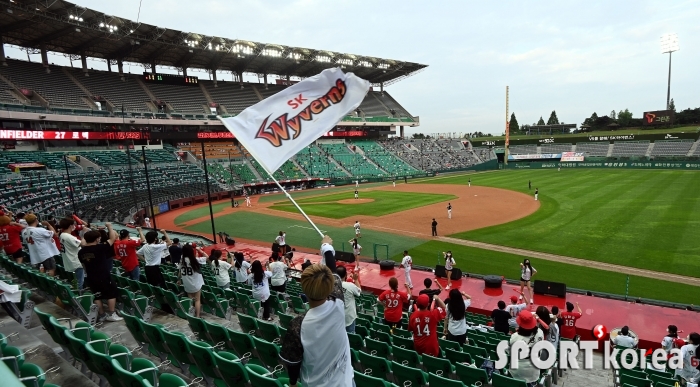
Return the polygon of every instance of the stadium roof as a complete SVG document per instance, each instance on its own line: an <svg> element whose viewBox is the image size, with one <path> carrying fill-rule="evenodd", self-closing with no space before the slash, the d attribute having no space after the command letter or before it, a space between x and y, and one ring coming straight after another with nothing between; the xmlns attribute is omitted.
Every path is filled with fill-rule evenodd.
<svg viewBox="0 0 700 387"><path fill-rule="evenodd" d="M389 85L414 74L428 66L422 64L321 50L262 43L206 35L169 29L137 22L106 14L61 0L0 0L4 9L0 10L0 35L5 43L32 49L52 51L72 55L109 59L113 65L119 60L149 65L168 66L179 68L194 68L242 73L272 74L282 76L310 77L329 67L341 67L375 84Z"/></svg>

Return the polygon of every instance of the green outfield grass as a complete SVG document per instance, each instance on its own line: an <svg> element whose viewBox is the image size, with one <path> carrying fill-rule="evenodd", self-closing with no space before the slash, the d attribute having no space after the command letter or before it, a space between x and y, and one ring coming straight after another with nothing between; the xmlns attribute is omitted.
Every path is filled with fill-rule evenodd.
<svg viewBox="0 0 700 387"><path fill-rule="evenodd" d="M287 243L293 247L303 247L313 249L320 248L320 236L307 222L244 211L240 211L215 218L216 231L226 231L234 238L242 238L272 243L278 232L284 230L287 234ZM373 244L389 244L389 252L388 257L385 248L380 251L379 259L384 259L423 243L423 240L411 237L364 229L362 229L362 238L358 241L363 248L362 256L373 257ZM320 229L334 240L334 247L338 250L351 251L348 241L355 236L353 227L341 228L319 225ZM211 235L211 222L207 220L185 228L188 230Z"/></svg>
<svg viewBox="0 0 700 387"><path fill-rule="evenodd" d="M299 191L288 192L295 200L312 196L326 195L328 194L342 192L350 192L354 193L355 186L354 185L348 185L325 188L310 189ZM278 202L286 200L284 193L277 193L275 194L262 195L257 201L261 203ZM387 181L378 183L365 183L360 185L360 191L369 188L374 188L388 185Z"/></svg>
<svg viewBox="0 0 700 387"><path fill-rule="evenodd" d="M442 265L442 251L451 250L459 268L464 272L486 275L491 274L502 275L510 279L516 279L520 276L519 265L525 257L516 255L469 247L436 241L430 241L408 250L413 259L414 264L433 267L438 263L438 257ZM627 275L619 273L531 258L531 263L538 272L535 279L547 280L566 283L568 287L622 295L625 294ZM630 276L629 297L640 297L667 301L671 302L693 304L697 303L698 288L690 285L635 276ZM400 261L402 254L398 253L391 258L396 261Z"/></svg>
<svg viewBox="0 0 700 387"><path fill-rule="evenodd" d="M297 201L307 214L336 219L340 219L356 215L382 216L392 213L455 199L454 195L399 192L387 191L364 191L359 194L361 199L371 199L375 201L358 204L341 204L336 201L354 198L354 190L346 192L303 199ZM296 209L290 202L284 201L276 204L269 208L296 213Z"/></svg>
<svg viewBox="0 0 700 387"><path fill-rule="evenodd" d="M205 216L209 216L209 208L207 204L205 206L185 212L174 219L175 224L179 225L192 220ZM215 214L221 211L226 208L230 207L230 200L225 202L212 205L212 209Z"/></svg>
<svg viewBox="0 0 700 387"><path fill-rule="evenodd" d="M560 170L538 170L497 171L470 175L472 184L504 188L531 194L537 186L540 190L541 207L537 212L525 218L505 224L453 235L454 237L570 256L671 273L700 277L700 244L698 240L700 225L700 173L691 171L600 170L596 169ZM423 180L424 183L466 184L468 175ZM532 181L532 190L528 190L528 180ZM591 284L600 280L590 277Z"/></svg>

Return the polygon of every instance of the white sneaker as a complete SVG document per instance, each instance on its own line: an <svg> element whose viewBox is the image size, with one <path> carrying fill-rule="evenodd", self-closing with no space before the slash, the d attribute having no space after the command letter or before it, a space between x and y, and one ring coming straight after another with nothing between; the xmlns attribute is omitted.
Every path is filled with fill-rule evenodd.
<svg viewBox="0 0 700 387"><path fill-rule="evenodd" d="M446 286L445 289L448 290L450 289L450 286Z"/></svg>
<svg viewBox="0 0 700 387"><path fill-rule="evenodd" d="M122 317L118 316L116 312L113 313L108 315L105 319L105 321L112 322L122 321L123 319Z"/></svg>
<svg viewBox="0 0 700 387"><path fill-rule="evenodd" d="M533 299L530 299L530 302L531 304L535 302L534 301Z"/></svg>
<svg viewBox="0 0 700 387"><path fill-rule="evenodd" d="M523 297L521 294L519 298L521 301L523 298Z"/></svg>

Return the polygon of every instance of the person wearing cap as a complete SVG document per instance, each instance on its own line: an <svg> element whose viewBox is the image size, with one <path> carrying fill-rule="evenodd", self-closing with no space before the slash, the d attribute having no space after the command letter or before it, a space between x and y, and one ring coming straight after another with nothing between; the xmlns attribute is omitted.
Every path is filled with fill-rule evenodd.
<svg viewBox="0 0 700 387"><path fill-rule="evenodd" d="M529 303L527 298L524 298L523 303L518 303L519 299L517 296L510 296L511 304L507 306L505 310L509 313L511 317L509 320L509 326L512 328L516 328L517 326L516 318L521 311L529 307ZM521 291L521 299L523 294Z"/></svg>
<svg viewBox="0 0 700 387"><path fill-rule="evenodd" d="M423 294L418 296L416 303L418 310L412 313L409 319L408 330L413 333L414 349L418 354L425 354L436 357L440 355L440 349L438 343L438 322L445 319L447 314L444 302L438 297L432 296L436 304L434 308L430 310L427 309L431 302L430 296Z"/></svg>
<svg viewBox="0 0 700 387"><path fill-rule="evenodd" d="M329 267L332 273L336 273L336 266L335 251L332 245L333 241L327 234L322 238L320 251L321 259L320 264Z"/></svg>
<svg viewBox="0 0 700 387"><path fill-rule="evenodd" d="M136 281L140 280L140 269L136 249L137 247L146 242L145 238L140 227L135 228L137 229L140 240L131 240L129 231L125 229L120 230L119 235L119 240L116 241L113 246L116 259L121 261L124 272L124 276Z"/></svg>
<svg viewBox="0 0 700 387"><path fill-rule="evenodd" d="M299 379L304 387L330 386L350 387L354 385L354 372L352 367L349 341L345 328L344 296L340 276L332 273L329 267L315 263L303 271L300 281L303 293L309 298L309 309L305 314L295 317L290 323L288 329L281 342L280 358L287 369L289 380L287 384L296 387ZM287 381L281 381L283 385Z"/></svg>
<svg viewBox="0 0 700 387"><path fill-rule="evenodd" d="M28 248L31 262L38 270L42 264L44 269L50 276L54 276L56 267L54 256L61 255L53 239L55 231L51 225L46 220L40 223L47 228L38 228L39 221L36 215L32 214L28 214L24 218L28 225L22 232L22 237Z"/></svg>
<svg viewBox="0 0 700 387"><path fill-rule="evenodd" d="M544 340L543 330L538 327L538 323L542 326L546 326L546 323L540 321L536 315L527 310L521 310L516 317L517 328L516 332L512 334L509 341L511 346L518 341L523 341L531 348L537 343ZM535 387L540 375L540 370L534 367L529 356L523 359L519 359L517 369L513 368L508 370L514 379L520 379L525 381L528 387ZM533 354L534 356L538 356L537 354Z"/></svg>
<svg viewBox="0 0 700 387"><path fill-rule="evenodd" d="M635 348L635 339L629 335L629 326L623 326L620 330L617 336L612 340L612 344L616 346L624 347L629 348Z"/></svg>

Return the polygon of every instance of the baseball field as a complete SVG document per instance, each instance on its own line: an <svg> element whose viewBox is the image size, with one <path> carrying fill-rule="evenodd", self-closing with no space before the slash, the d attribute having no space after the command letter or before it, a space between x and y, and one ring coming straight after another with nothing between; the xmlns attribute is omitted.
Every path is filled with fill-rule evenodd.
<svg viewBox="0 0 700 387"><path fill-rule="evenodd" d="M337 249L350 252L348 240L355 235L351 225L358 219L362 224L362 256L398 259L405 248L410 251L415 264L432 267L439 262L442 251L452 250L459 266L464 272L504 275L508 278L517 278L519 263L529 255L540 279L565 282L569 287L684 303L696 303L699 288L685 281L669 280L662 274L669 273L700 278L700 246L697 242L700 219L700 176L697 172L628 170L581 170L518 170L444 176L419 180L393 187L389 184L360 185L360 200L353 199L354 186L299 191L292 194L321 230L333 238ZM299 248L315 251L320 243L318 235L281 193L253 197L253 207L232 209L227 201L214 204L216 229L228 232L235 238L271 243L279 230L286 231L288 243ZM208 206L204 205L170 212L159 216L159 222L175 229L211 236ZM630 275L614 269L604 269L536 257L527 253L515 254L494 249L465 246L466 241L547 253L659 272L658 278L650 274ZM437 220L439 238L430 237L430 223L433 217ZM446 206L449 201L453 205L452 219L447 218ZM534 188L539 188L539 202L533 199Z"/></svg>

